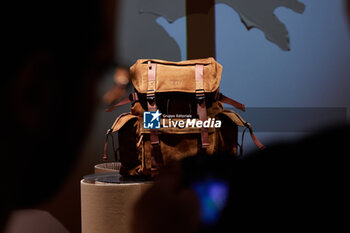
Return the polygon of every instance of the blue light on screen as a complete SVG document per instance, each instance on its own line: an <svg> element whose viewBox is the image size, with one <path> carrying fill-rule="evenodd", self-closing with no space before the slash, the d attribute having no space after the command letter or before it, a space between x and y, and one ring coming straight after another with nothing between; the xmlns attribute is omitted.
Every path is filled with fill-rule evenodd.
<svg viewBox="0 0 350 233"><path fill-rule="evenodd" d="M229 187L227 182L218 180L211 179L200 182L196 183L192 186L198 197L200 205L200 210L201 220L204 225L210 225L215 224L218 220L220 216L221 212L226 205L229 193Z"/></svg>

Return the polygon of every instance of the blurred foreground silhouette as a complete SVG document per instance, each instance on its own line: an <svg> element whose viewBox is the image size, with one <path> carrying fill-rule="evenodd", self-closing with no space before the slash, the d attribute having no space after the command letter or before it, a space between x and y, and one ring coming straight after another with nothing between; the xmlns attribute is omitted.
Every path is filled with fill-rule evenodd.
<svg viewBox="0 0 350 233"><path fill-rule="evenodd" d="M350 129L344 126L339 128L328 130L293 144L278 145L243 158L238 158L226 155L189 157L185 159L157 181L153 187L145 193L136 206L133 227L133 232L228 232L257 230L261 231L280 232L303 229L312 230L321 230L325 229L335 231L343 229L347 224L346 211L349 207L348 201L349 193L348 187L349 165L347 157L349 153L348 142L350 138Z"/></svg>
<svg viewBox="0 0 350 233"><path fill-rule="evenodd" d="M2 107L3 122L1 146L1 176L4 180L0 199L1 213L0 230L4 227L10 212L16 209L30 208L46 200L56 192L74 165L81 145L85 138L91 123L91 114L96 102L94 96L97 80L113 62L114 56L114 16L116 12L116 1L78 1L66 3L55 1L25 1L15 2L7 1L2 8L8 13L2 32L6 49L2 54L5 61L4 70L5 83L2 87L1 93L6 101Z"/></svg>

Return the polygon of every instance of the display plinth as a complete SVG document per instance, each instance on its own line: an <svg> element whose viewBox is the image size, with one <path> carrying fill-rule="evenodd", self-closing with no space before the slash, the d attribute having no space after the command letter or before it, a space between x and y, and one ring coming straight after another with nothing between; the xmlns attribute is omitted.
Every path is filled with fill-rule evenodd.
<svg viewBox="0 0 350 233"><path fill-rule="evenodd" d="M121 167L121 163L117 162L108 162L110 163L106 163L98 164L94 166L94 170L95 174L110 172L115 172L119 171L120 167Z"/></svg>
<svg viewBox="0 0 350 233"><path fill-rule="evenodd" d="M83 180L81 180L81 203L82 225L82 233L130 233L130 223L133 211L133 206L141 195L146 190L152 185L152 182L141 180L136 180L124 179L117 170L116 172L101 173L85 176Z"/></svg>

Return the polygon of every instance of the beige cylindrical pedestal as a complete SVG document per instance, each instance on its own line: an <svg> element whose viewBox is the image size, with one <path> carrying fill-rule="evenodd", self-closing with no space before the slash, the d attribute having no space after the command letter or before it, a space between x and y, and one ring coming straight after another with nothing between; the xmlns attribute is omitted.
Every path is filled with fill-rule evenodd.
<svg viewBox="0 0 350 233"><path fill-rule="evenodd" d="M130 233L130 223L132 215L133 207L136 202L143 192L153 184L150 182L128 183L121 184L113 183L92 182L83 179L81 182L81 203L82 225L82 233Z"/></svg>

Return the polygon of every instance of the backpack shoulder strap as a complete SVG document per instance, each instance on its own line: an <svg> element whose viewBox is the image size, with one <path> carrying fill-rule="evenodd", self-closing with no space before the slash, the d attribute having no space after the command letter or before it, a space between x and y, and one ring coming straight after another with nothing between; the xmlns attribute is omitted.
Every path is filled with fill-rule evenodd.
<svg viewBox="0 0 350 233"><path fill-rule="evenodd" d="M113 106L105 110L107 112L111 112L116 108L120 106L122 106L130 103L135 102L139 100L138 97L137 93L135 92L132 93L126 98L122 100Z"/></svg>
<svg viewBox="0 0 350 233"><path fill-rule="evenodd" d="M224 95L220 92L218 92L217 99L217 100L222 101L222 102L230 105L244 112L245 110L245 105L234 100Z"/></svg>

